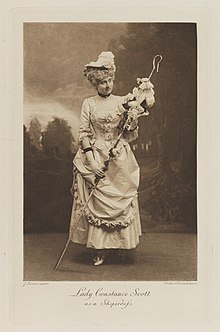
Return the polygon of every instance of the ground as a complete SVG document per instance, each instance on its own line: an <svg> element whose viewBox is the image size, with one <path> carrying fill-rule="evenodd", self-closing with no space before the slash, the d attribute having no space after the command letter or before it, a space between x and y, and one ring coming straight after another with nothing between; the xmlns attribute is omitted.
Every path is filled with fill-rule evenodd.
<svg viewBox="0 0 220 332"><path fill-rule="evenodd" d="M92 261L93 253L91 249L87 249L80 245L70 243L67 251L62 261L58 270L53 269L61 253L68 238L68 234L59 233L54 234L26 234L24 237L24 280L27 281L195 281L197 278L197 242L195 234L173 233L145 233L141 236L139 246L135 249L129 252L129 256L123 260L118 258L115 251L110 252L105 264L96 267L92 265Z"/></svg>

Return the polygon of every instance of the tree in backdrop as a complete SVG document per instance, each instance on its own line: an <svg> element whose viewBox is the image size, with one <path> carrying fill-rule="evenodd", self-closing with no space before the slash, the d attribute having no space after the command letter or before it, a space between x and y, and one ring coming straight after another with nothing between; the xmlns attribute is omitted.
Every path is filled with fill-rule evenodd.
<svg viewBox="0 0 220 332"><path fill-rule="evenodd" d="M141 187L144 194L143 204L156 220L164 222L180 220L182 218L191 222L194 218L194 227L196 222L195 208L196 164L196 111L197 101L196 97L197 91L196 77L197 73L196 28L196 24L184 23L162 23L142 24L130 23L128 27L127 35L123 36L119 41L112 40L108 48L116 54L117 76L121 78L118 84L116 80L116 89L123 95L136 86L136 77L147 77L151 70L153 57L160 53L163 57L159 73L154 75L151 80L155 86L156 98L156 103L149 117L144 118L140 123L140 140L148 141L150 136L151 141L157 142L158 150L158 166L150 170L146 177L142 182Z"/></svg>
<svg viewBox="0 0 220 332"><path fill-rule="evenodd" d="M72 157L73 149L73 144L75 141L71 131L71 127L68 125L67 121L61 118L54 118L52 121L48 122L46 129L42 134L42 146L44 151L50 156L57 158L67 158Z"/></svg>
<svg viewBox="0 0 220 332"><path fill-rule="evenodd" d="M55 118L48 123L45 132L42 133L42 149L40 150L33 146L33 142L30 137L30 133L24 125L24 221L25 219L24 228L25 232L63 231L68 229L72 203L72 197L70 193L70 189L72 184L72 144L74 141L71 129L66 120Z"/></svg>
<svg viewBox="0 0 220 332"><path fill-rule="evenodd" d="M31 142L31 145L37 150L41 150L42 147L41 142L41 126L40 122L37 118L33 118L30 122L29 127L29 134Z"/></svg>

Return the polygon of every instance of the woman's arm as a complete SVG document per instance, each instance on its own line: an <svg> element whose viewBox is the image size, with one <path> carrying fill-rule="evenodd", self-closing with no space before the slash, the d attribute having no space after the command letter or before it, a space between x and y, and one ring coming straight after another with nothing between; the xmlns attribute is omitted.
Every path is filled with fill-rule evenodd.
<svg viewBox="0 0 220 332"><path fill-rule="evenodd" d="M82 141L82 148L86 156L86 158L90 166L92 171L94 174L100 176L98 177L102 177L105 175L103 169L102 171L102 166L96 161L93 154L93 150L90 144L89 138L88 137L84 137Z"/></svg>
<svg viewBox="0 0 220 332"><path fill-rule="evenodd" d="M87 100L86 99L83 103L81 113L80 121L79 138L79 143L82 149L91 168L92 172L100 177L104 177L104 173L101 166L95 159L93 153L93 148L91 147L90 140L93 134L92 133L90 121L89 110L89 105Z"/></svg>

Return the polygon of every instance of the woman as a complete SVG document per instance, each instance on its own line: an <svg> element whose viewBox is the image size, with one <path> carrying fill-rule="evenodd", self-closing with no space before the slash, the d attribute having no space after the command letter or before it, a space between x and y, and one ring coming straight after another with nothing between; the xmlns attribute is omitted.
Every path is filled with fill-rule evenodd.
<svg viewBox="0 0 220 332"><path fill-rule="evenodd" d="M138 245L141 232L137 195L139 180L139 167L131 150L129 142L137 138L138 134L137 117L135 112L130 111L129 114L131 121L130 126L124 132L114 152L114 158L110 161L108 169L105 173L103 170L104 162L108 159L109 151L113 146L116 141L120 131L120 125L123 120L125 109L122 105L128 100L128 96L124 97L115 96L111 94L116 70L114 62L114 55L110 52L102 52L96 62L92 62L84 67L84 75L96 89L96 95L84 100L81 112L81 123L79 131L79 141L80 147L74 159L74 167L75 179L73 188L74 194L74 201L71 219L70 233L71 237L71 241L86 245L86 247L96 249L97 254L94 260L94 266L101 265L105 259L106 249L130 249L134 248ZM81 210L88 198L95 181L95 177L101 178L79 222L77 220Z"/></svg>

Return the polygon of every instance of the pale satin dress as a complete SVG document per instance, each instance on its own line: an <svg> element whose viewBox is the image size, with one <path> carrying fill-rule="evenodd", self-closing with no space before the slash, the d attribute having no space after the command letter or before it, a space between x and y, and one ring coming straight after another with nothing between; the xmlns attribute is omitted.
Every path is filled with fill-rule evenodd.
<svg viewBox="0 0 220 332"><path fill-rule="evenodd" d="M141 228L138 204L139 168L133 153L128 142L137 138L138 134L138 128L132 131L127 131L122 137L117 147L114 159L110 161L108 169L105 174L105 177L101 179L73 234L71 232L75 225L81 210L87 200L95 178L91 170L85 154L80 146L73 161L75 177L73 187L73 192L74 198L71 218L70 229L71 241L85 245L89 248L102 249L130 249L134 248L138 245L141 232ZM81 123L79 133L79 144L85 136L89 137L95 159L102 165L104 165L104 161L108 159L109 150L117 139L119 132L118 126L122 118L124 110L122 106L125 98L112 95L106 98L101 97L98 95L84 100L81 112Z"/></svg>

